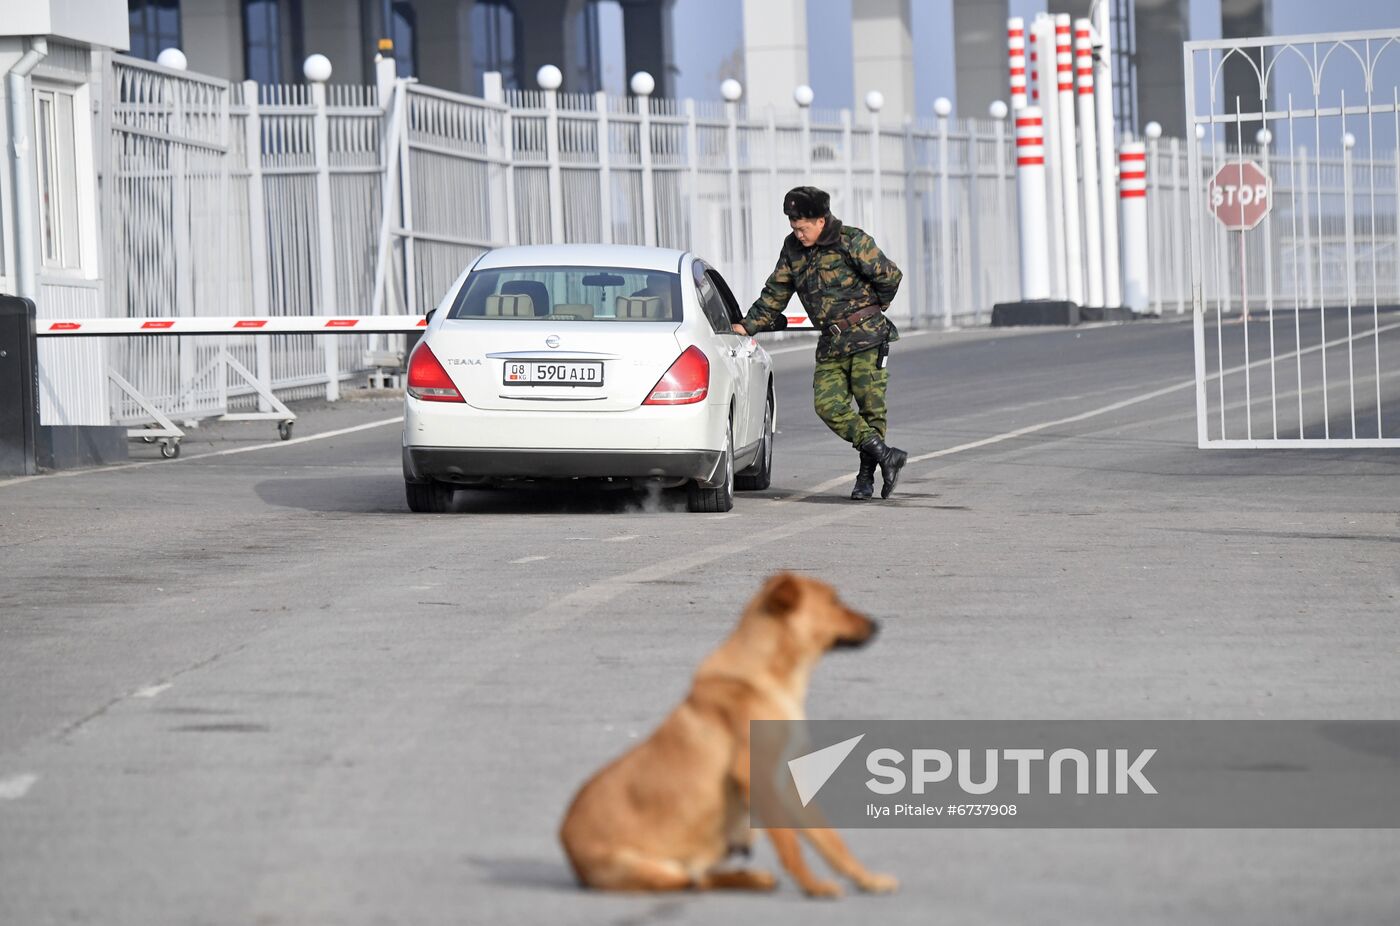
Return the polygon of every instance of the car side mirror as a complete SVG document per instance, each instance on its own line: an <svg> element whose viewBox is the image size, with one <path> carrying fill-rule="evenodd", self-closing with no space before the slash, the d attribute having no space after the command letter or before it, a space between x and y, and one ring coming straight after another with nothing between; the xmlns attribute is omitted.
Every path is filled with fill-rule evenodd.
<svg viewBox="0 0 1400 926"><path fill-rule="evenodd" d="M437 310L437 307L432 307L434 308L429 309L425 316L425 323L430 323L433 317Z"/></svg>

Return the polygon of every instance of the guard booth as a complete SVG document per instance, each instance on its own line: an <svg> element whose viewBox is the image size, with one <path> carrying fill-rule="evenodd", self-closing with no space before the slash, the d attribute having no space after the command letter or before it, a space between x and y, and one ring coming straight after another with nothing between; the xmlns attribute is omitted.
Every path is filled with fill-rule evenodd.
<svg viewBox="0 0 1400 926"><path fill-rule="evenodd" d="M0 173L0 295L33 300L39 317L101 317L107 314L98 208L97 166L104 54L129 46L126 6L114 0L10 0L0 18L0 95L3 99L0 140L4 163ZM35 444L40 465L63 467L108 461L126 457L125 430L112 426L106 383L106 347L101 339L38 345L39 424ZM0 404L18 404L14 395L0 395Z"/></svg>

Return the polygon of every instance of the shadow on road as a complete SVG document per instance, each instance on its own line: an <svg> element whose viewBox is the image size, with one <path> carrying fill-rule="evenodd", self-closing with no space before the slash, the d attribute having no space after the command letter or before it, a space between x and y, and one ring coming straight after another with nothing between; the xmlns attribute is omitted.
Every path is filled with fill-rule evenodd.
<svg viewBox="0 0 1400 926"><path fill-rule="evenodd" d="M636 489L629 487L611 487L595 482L573 484L544 484L495 489L459 489L454 500L452 512L466 514L578 514L611 515L680 513L686 512L685 490ZM268 504L317 512L409 514L402 480L396 476L368 475L329 479L300 478L263 480L254 487L259 498Z"/></svg>

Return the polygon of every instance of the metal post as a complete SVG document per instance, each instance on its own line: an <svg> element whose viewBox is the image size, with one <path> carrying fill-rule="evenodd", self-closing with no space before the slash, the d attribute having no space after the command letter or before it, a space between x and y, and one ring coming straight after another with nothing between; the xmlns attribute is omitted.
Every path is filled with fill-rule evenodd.
<svg viewBox="0 0 1400 926"><path fill-rule="evenodd" d="M325 81L313 80L310 85L314 109L313 126L315 177L315 194L317 210L317 224L319 279L319 297L318 315L334 315L337 307L334 232L329 167L329 129ZM340 372L337 341L332 338L322 338L326 376L326 400L338 401Z"/></svg>
<svg viewBox="0 0 1400 926"><path fill-rule="evenodd" d="M546 149L551 235L551 243L558 244L565 243L565 234L559 137L559 122L557 114L557 89L545 89L544 94L546 113ZM653 244L649 239L646 244Z"/></svg>
<svg viewBox="0 0 1400 926"><path fill-rule="evenodd" d="M842 130L843 161L844 167L844 193L843 212L854 220L856 216L856 195L853 172L853 162L854 158L852 128L853 121L851 110L842 108L840 115Z"/></svg>
<svg viewBox="0 0 1400 926"><path fill-rule="evenodd" d="M952 284L952 237L951 233L952 215L949 193L949 167L948 148L949 144L948 117L941 114L938 118L939 150L938 176L940 209L939 252L942 267L941 286L941 297L943 304L943 327L949 330L953 325Z"/></svg>
<svg viewBox="0 0 1400 926"><path fill-rule="evenodd" d="M651 127L650 94L640 94L636 97L640 117L639 134L639 147L641 166L644 244L648 246L656 246L657 239L653 166L653 143Z"/></svg>
<svg viewBox="0 0 1400 926"><path fill-rule="evenodd" d="M1020 17L1008 18L1008 43L1011 110L1015 114L1028 106L1027 90L1026 48L1024 19Z"/></svg>
<svg viewBox="0 0 1400 926"><path fill-rule="evenodd" d="M1032 76L1035 80L1033 99L1038 99L1042 108L1048 211L1047 231L1050 253L1051 294L1054 299L1068 299L1063 227L1064 223L1058 135L1059 131L1057 107L1058 96L1054 41L1054 22L1047 14L1039 14L1032 25Z"/></svg>
<svg viewBox="0 0 1400 926"><path fill-rule="evenodd" d="M1101 229L1100 188L1098 176L1098 152L1094 98L1094 79L1089 20L1080 19L1075 22L1076 84L1081 137L1083 180L1086 282L1086 294L1087 304L1094 307L1106 306L1104 296L1103 253Z"/></svg>
<svg viewBox="0 0 1400 926"><path fill-rule="evenodd" d="M31 96L27 76L48 53L47 39L42 38L29 39L29 48L7 74L7 85L10 131L9 145L11 157L15 250L14 286L17 296L32 299L38 299L36 264L34 249L38 236L33 227L35 211L32 189L35 172L32 159L33 149L31 142L33 121L29 105Z"/></svg>
<svg viewBox="0 0 1400 926"><path fill-rule="evenodd" d="M599 165L600 237L601 243L612 244L614 236L612 206L611 149L611 133L608 109L609 105L607 92L598 90L594 96L597 119L597 149Z"/></svg>
<svg viewBox="0 0 1400 926"><path fill-rule="evenodd" d="M967 175L969 187L967 239L970 270L971 298L973 303L975 324L981 325L984 301L983 288L983 273L980 238L982 225L980 162L976 120L968 119L966 123L968 130L968 142Z"/></svg>
<svg viewBox="0 0 1400 926"><path fill-rule="evenodd" d="M381 188L381 211L377 242L375 274L371 308L371 314L383 314L385 309L388 275L393 265L391 240L395 217L396 194L400 192L401 142L407 104L406 93L406 81L395 79L388 105L391 109L382 143L385 164ZM387 63L392 67L393 63L391 58Z"/></svg>
<svg viewBox="0 0 1400 926"><path fill-rule="evenodd" d="M247 196L250 265L251 311L254 316L267 316L270 312L267 233L262 165L262 138L259 93L259 83L249 80L242 83L243 98L247 111L244 123L244 148L248 171ZM263 387L270 390L272 381L271 344L267 338L258 338L254 340L257 377ZM271 409L270 403L259 397L259 411L265 412Z"/></svg>
<svg viewBox="0 0 1400 926"><path fill-rule="evenodd" d="M1106 305L1116 307L1122 305L1118 211L1116 198L1115 161L1116 130L1113 115L1113 73L1111 35L1111 4L1106 0L1099 0L1096 10L1097 53L1095 83L1096 123L1099 146L1098 153L1102 241L1103 245L1104 293ZM1189 82L1186 89L1191 92Z"/></svg>
<svg viewBox="0 0 1400 926"><path fill-rule="evenodd" d="M1016 177L1018 206L1021 297L1024 301L1051 299L1051 279L1046 214L1046 180L1044 135L1042 111L1037 107L1028 107L1016 114L1015 123L1017 161Z"/></svg>
<svg viewBox="0 0 1400 926"><path fill-rule="evenodd" d="M1083 246L1081 235L1078 171L1076 147L1071 23L1069 14L1057 14L1054 19L1058 98L1057 103L1058 131L1057 135L1064 222L1062 233L1064 239L1068 298L1072 303L1083 304L1085 300Z"/></svg>
<svg viewBox="0 0 1400 926"><path fill-rule="evenodd" d="M1120 196L1123 214L1124 252L1124 282L1125 304L1136 312L1145 312L1149 305L1148 275L1149 253L1148 248L1146 156L1145 146L1139 141L1124 144L1120 156Z"/></svg>
<svg viewBox="0 0 1400 926"><path fill-rule="evenodd" d="M1005 178L1005 160L1006 156L1004 115L1006 111L1004 106L999 110L1001 117L993 116L994 167L993 182L993 206L994 228L1001 229L1003 234L1009 234L1012 226L1006 211ZM1003 291L1004 270L1008 265L1005 248L995 247L996 258L993 262L992 301L1000 301L998 294Z"/></svg>
<svg viewBox="0 0 1400 926"><path fill-rule="evenodd" d="M1306 299L1306 304L1310 307L1317 305L1313 261L1311 210L1312 206L1309 187L1308 148L1300 145L1293 167L1300 188L1299 205L1301 209L1301 221L1303 232L1303 250L1302 261ZM1299 164L1303 165L1301 171L1297 170Z"/></svg>
<svg viewBox="0 0 1400 926"><path fill-rule="evenodd" d="M740 196L738 123L738 102L734 100L726 101L727 130L728 184L730 249L728 257L731 266L744 264L741 279L747 280L749 272L748 263L748 251L743 247L742 226L742 212Z"/></svg>
<svg viewBox="0 0 1400 926"><path fill-rule="evenodd" d="M689 249L697 249L699 245L700 211L698 131L695 99L686 99L684 105L687 122L687 153L689 184L689 242L685 245Z"/></svg>
<svg viewBox="0 0 1400 926"><path fill-rule="evenodd" d="M882 215L882 205L883 181L880 145L879 108L870 109L871 123L872 208L871 216L872 218L870 231L877 236L883 232Z"/></svg>

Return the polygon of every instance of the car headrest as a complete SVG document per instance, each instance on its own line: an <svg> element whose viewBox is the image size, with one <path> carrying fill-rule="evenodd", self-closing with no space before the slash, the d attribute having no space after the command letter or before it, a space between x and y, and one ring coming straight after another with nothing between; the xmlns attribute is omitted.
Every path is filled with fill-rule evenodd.
<svg viewBox="0 0 1400 926"><path fill-rule="evenodd" d="M532 298L525 295L498 294L487 297L484 314L488 317L534 317L536 313Z"/></svg>
<svg viewBox="0 0 1400 926"><path fill-rule="evenodd" d="M533 302L536 315L549 315L550 297L549 291L544 283L536 280L510 280L501 285L500 291L501 295L521 295L528 296Z"/></svg>
<svg viewBox="0 0 1400 926"><path fill-rule="evenodd" d="M669 318L669 313L659 297L634 297L618 296L616 303L616 316L621 319L665 320Z"/></svg>

